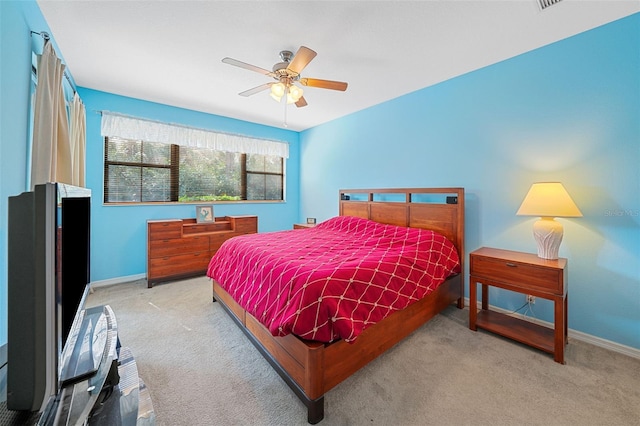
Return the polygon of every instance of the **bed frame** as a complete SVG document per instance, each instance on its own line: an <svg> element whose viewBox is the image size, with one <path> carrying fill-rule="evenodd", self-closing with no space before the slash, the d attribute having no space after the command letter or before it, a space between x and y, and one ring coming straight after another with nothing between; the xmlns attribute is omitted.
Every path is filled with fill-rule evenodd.
<svg viewBox="0 0 640 426"><path fill-rule="evenodd" d="M256 347L307 407L309 423L316 424L324 418L324 395L355 372L396 344L452 303L456 302L458 308L464 308L464 273L451 277L425 298L400 311L394 313L380 322L364 330L353 344L341 340L331 343L305 341L293 335L275 337L251 315L245 312L217 282L213 281L213 300L220 303ZM445 235L455 244L462 262L464 262L464 188L412 188L408 189L366 189L340 190L339 212L341 216L356 216L388 224L435 230Z"/></svg>

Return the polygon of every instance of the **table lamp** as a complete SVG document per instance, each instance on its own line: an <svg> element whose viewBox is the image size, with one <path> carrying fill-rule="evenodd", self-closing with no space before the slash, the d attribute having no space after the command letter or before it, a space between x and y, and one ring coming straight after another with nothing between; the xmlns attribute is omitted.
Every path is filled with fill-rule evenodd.
<svg viewBox="0 0 640 426"><path fill-rule="evenodd" d="M535 216L541 216L540 220L536 221L533 226L533 232L537 245L538 257L545 259L557 259L559 247L563 237L563 226L553 218L557 217L582 217L582 214L562 184L558 182L541 182L532 184L516 215Z"/></svg>

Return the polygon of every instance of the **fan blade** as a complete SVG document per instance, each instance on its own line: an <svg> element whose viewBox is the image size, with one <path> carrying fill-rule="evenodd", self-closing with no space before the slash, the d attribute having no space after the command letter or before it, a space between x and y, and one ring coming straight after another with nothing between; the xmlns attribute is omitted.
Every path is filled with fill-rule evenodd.
<svg viewBox="0 0 640 426"><path fill-rule="evenodd" d="M347 89L348 84L345 82L326 80L310 78L301 78L299 81L302 85L311 87L315 87L334 90L343 91Z"/></svg>
<svg viewBox="0 0 640 426"><path fill-rule="evenodd" d="M272 84L275 84L272 82L268 83L261 85L253 88L239 93L239 95L247 97L265 90L271 87Z"/></svg>
<svg viewBox="0 0 640 426"><path fill-rule="evenodd" d="M287 65L287 70L292 71L299 74L317 54L316 52L302 45L298 50L288 66Z"/></svg>
<svg viewBox="0 0 640 426"><path fill-rule="evenodd" d="M296 102L295 103L296 107L300 108L308 105L304 97L300 97L300 99Z"/></svg>
<svg viewBox="0 0 640 426"><path fill-rule="evenodd" d="M262 68L249 64L239 61L228 57L224 57L221 62L232 65L252 71L258 72L258 73L274 77L274 75L272 72Z"/></svg>

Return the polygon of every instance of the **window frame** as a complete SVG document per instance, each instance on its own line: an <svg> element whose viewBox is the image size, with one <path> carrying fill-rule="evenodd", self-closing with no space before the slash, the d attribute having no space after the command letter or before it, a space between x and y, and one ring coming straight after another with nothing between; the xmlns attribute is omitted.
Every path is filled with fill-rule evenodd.
<svg viewBox="0 0 640 426"><path fill-rule="evenodd" d="M139 162L123 161L113 161L108 159L108 153L109 137L104 135L103 180L103 204L108 205L181 204L201 204L203 201L179 201L180 193L179 194L180 149L181 145L175 144L168 144L171 146L170 161L170 165L165 165L150 163ZM109 201L109 173L108 171L110 166L119 166L140 168L142 172L145 168L170 169L170 201ZM286 187L286 157L275 156L280 158L281 173L273 172L247 170L247 153L240 153L240 188L241 194L239 200L212 201L216 203L244 203L248 202L253 203L280 203L285 201ZM247 175L280 176L280 199L274 199L264 200L260 199L252 200L247 200L248 187L247 180ZM133 140L142 144L146 142L142 140ZM142 181L141 179L140 188L140 192L142 195ZM116 138L130 141L134 139L120 138ZM258 155L267 156L261 154L251 154ZM140 146L142 151L143 145Z"/></svg>

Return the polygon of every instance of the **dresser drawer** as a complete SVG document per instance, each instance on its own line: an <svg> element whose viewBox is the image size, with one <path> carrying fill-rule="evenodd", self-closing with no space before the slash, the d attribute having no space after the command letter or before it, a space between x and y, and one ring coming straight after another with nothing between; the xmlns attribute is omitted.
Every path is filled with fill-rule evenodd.
<svg viewBox="0 0 640 426"><path fill-rule="evenodd" d="M174 239L151 240L149 244L149 257L154 258L195 252L208 251L209 249L209 236L199 236L197 237L189 237Z"/></svg>
<svg viewBox="0 0 640 426"><path fill-rule="evenodd" d="M233 223L234 221L234 228L237 234L242 234L257 233L257 217L246 217L235 217Z"/></svg>
<svg viewBox="0 0 640 426"><path fill-rule="evenodd" d="M150 279L154 279L156 277L163 277L175 275L187 274L201 271L206 272L210 259L209 251L204 251L196 253L161 257L149 260L152 271Z"/></svg>
<svg viewBox="0 0 640 426"><path fill-rule="evenodd" d="M562 270L556 268L552 268L509 260L478 256L471 256L470 269L470 274L477 278L485 278L489 280L517 285L526 283L527 287L536 287L542 291L552 292L560 295L563 291L563 279Z"/></svg>
<svg viewBox="0 0 640 426"><path fill-rule="evenodd" d="M231 238L228 234L219 234L215 235L211 235L209 238L210 238L210 243L209 247L212 252L213 252L217 251L224 242ZM237 235L232 235L235 236Z"/></svg>
<svg viewBox="0 0 640 426"><path fill-rule="evenodd" d="M183 224L183 231L185 235L191 234L202 233L208 233L224 231L233 231L230 221L218 221L213 223L187 224Z"/></svg>
<svg viewBox="0 0 640 426"><path fill-rule="evenodd" d="M148 234L151 241L155 240L174 239L181 238L182 234L182 220L167 220L169 221L153 222L148 222Z"/></svg>

